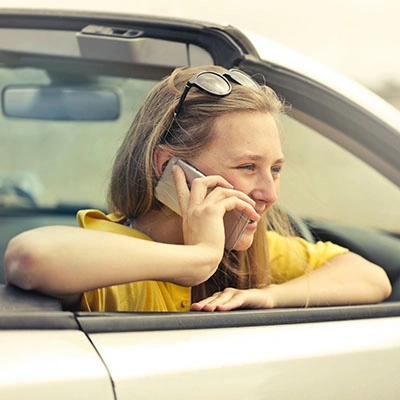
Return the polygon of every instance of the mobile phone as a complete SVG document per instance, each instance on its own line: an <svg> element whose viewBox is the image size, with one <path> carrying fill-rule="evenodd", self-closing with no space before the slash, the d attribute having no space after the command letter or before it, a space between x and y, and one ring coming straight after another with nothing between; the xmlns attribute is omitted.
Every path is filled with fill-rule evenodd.
<svg viewBox="0 0 400 400"><path fill-rule="evenodd" d="M189 164L177 158L173 157L169 161L162 174L155 188L155 195L157 199L180 216L181 212L172 173L172 166L177 165L181 167L185 174L188 187L190 188L192 181L196 178L205 176L204 174ZM224 217L225 237L225 249L232 250L236 245L250 220L243 213L237 210L227 211Z"/></svg>

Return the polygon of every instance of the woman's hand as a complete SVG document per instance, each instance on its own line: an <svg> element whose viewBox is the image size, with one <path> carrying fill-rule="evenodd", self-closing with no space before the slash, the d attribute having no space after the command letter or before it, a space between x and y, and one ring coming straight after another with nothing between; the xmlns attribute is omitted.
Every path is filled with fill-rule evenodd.
<svg viewBox="0 0 400 400"><path fill-rule="evenodd" d="M228 311L241 308L260 309L267 309L275 307L274 288L278 285L272 285L261 289L253 289L241 290L233 288L227 288L223 291L214 293L213 295L196 303L193 303L191 307L191 311L206 311L210 312L217 311Z"/></svg>
<svg viewBox="0 0 400 400"><path fill-rule="evenodd" d="M353 253L349 252L334 257L317 269L281 284L270 285L263 288L243 290L228 288L196 303L192 304L191 311L226 311L241 308L250 308L265 309L279 307L330 306L362 304L368 304L380 302L389 296L391 292L390 282L384 270L378 266Z"/></svg>
<svg viewBox="0 0 400 400"><path fill-rule="evenodd" d="M178 166L174 166L172 170L183 220L183 227L184 243L190 245L202 243L218 250L222 259L225 237L223 218L226 212L230 211L235 209L245 214L251 220L258 221L260 217L258 213L254 210L255 203L251 198L242 192L233 189L233 186L223 178L216 175L193 179L190 190L187 185L185 175L182 169Z"/></svg>
<svg viewBox="0 0 400 400"><path fill-rule="evenodd" d="M173 166L172 170L182 216L182 222L183 240L185 245L195 246L195 250L201 253L200 257L213 260L209 267L194 270L193 274L198 274L198 284L204 282L215 273L224 254L225 234L223 218L226 212L236 209L254 221L258 221L260 217L254 208L255 202L244 193L233 189L233 186L222 177L214 175L194 179L189 190L184 172L179 166Z"/></svg>

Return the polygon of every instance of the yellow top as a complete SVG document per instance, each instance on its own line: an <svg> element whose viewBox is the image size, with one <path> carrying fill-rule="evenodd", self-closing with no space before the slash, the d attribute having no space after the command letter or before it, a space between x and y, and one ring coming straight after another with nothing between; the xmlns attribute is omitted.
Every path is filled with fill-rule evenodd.
<svg viewBox="0 0 400 400"><path fill-rule="evenodd" d="M152 281L141 281L92 290L83 294L79 309L83 311L142 311L181 312L190 310L191 300L191 288L181 286L166 282ZM345 253L349 250L329 242L319 242L313 244L297 237L284 237L272 231L266 233L268 243L272 283L281 283L295 278L317 268L334 256ZM108 215L96 210L83 210L78 212L77 218L80 226L85 228L112 232L146 240L152 240L141 232L120 223L121 219L116 218L113 214Z"/></svg>

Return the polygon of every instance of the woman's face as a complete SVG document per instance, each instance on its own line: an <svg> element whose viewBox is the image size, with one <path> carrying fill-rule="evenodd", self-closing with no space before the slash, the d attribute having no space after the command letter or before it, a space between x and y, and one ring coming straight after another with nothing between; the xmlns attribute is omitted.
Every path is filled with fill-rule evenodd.
<svg viewBox="0 0 400 400"><path fill-rule="evenodd" d="M218 117L215 123L215 137L200 155L189 161L206 175L220 175L233 185L235 189L243 192L255 201L255 209L261 215L277 201L279 189L279 177L283 162L283 157L280 140L276 123L273 117L269 113L261 112L235 112ZM249 223L234 250L245 250L251 246L258 223Z"/></svg>

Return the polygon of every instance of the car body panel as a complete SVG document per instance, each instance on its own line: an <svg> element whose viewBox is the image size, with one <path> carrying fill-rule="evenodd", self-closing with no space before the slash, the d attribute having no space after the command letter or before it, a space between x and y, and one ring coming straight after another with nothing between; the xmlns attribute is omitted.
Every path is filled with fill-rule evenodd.
<svg viewBox="0 0 400 400"><path fill-rule="evenodd" d="M366 320L301 324L290 326L279 326L168 331L109 333L90 334L91 339L106 363L114 380L117 399L129 399L133 398L152 399L162 397L167 393L173 399L200 398L259 399L268 398L291 399L319 399L358 398L375 400L377 398L396 399L400 390L400 383L397 377L400 353L400 317L378 320L372 319Z"/></svg>
<svg viewBox="0 0 400 400"><path fill-rule="evenodd" d="M101 359L84 333L78 330L41 330L0 330L0 352L2 361L0 367L0 395L2 399L12 400L33 398L52 399L79 400L83 398L95 398L101 400L114 400L113 388L107 371ZM40 396L35 395L40 392Z"/></svg>

